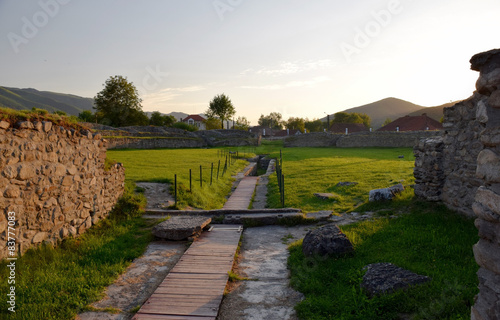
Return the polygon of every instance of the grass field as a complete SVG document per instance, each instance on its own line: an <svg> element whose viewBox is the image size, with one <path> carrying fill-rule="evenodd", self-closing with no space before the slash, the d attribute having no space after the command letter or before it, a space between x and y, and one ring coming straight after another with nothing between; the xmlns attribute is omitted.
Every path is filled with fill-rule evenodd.
<svg viewBox="0 0 500 320"><path fill-rule="evenodd" d="M178 207L183 208L188 206L203 209L217 209L222 207L231 189L233 180L231 176L242 170L248 162L242 160L238 160L228 167L227 172L222 176L225 158L219 156L218 150L214 149L156 149L154 150L108 150L107 155L109 159L125 164L126 180L136 182L140 181L174 183L174 175L177 174L178 192ZM189 172L190 168L192 173L192 192L190 192ZM202 168L202 186L200 189L200 164ZM214 166L211 187L210 182L212 162ZM219 179L217 179L217 170L219 166L220 160ZM173 195L173 185L170 191Z"/></svg>

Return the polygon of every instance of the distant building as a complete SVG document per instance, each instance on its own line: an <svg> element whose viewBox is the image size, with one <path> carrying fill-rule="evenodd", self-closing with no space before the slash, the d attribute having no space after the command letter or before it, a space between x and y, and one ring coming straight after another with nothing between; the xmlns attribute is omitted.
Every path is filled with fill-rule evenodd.
<svg viewBox="0 0 500 320"><path fill-rule="evenodd" d="M196 127L200 130L206 130L206 119L199 115L190 115L185 118L181 121L183 122Z"/></svg>
<svg viewBox="0 0 500 320"><path fill-rule="evenodd" d="M274 133L274 136L279 137L283 137L287 136L298 135L303 134L299 131L301 130L293 129L284 129L286 130L281 130Z"/></svg>
<svg viewBox="0 0 500 320"><path fill-rule="evenodd" d="M417 131L440 130L444 129L441 123L429 117L425 113L420 116L407 116L399 118L396 120L377 130L378 131Z"/></svg>
<svg viewBox="0 0 500 320"><path fill-rule="evenodd" d="M347 134L359 132L368 132L369 130L364 124L360 123L333 123L330 128L329 131L334 133Z"/></svg>

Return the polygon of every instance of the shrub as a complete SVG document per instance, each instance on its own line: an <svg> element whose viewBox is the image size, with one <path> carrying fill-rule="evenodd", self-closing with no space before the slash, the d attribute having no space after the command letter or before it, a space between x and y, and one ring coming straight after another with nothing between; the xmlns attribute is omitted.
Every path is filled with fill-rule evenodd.
<svg viewBox="0 0 500 320"><path fill-rule="evenodd" d="M198 131L198 128L194 126L186 124L187 123L181 122L177 122L173 124L172 127L188 131L192 132L197 131Z"/></svg>

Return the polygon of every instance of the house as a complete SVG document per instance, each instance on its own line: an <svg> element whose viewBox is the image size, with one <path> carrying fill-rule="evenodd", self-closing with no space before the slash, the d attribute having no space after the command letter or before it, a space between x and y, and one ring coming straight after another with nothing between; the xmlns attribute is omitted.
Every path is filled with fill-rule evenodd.
<svg viewBox="0 0 500 320"><path fill-rule="evenodd" d="M206 130L206 119L199 115L190 115L185 118L181 121L183 122L196 127L200 130Z"/></svg>
<svg viewBox="0 0 500 320"><path fill-rule="evenodd" d="M364 124L360 123L333 123L329 130L330 132L343 134L347 134L359 132L368 132L369 130Z"/></svg>
<svg viewBox="0 0 500 320"><path fill-rule="evenodd" d="M419 131L438 130L442 130L443 128L442 124L438 121L429 117L425 113L420 116L409 116L409 115L399 118L396 120L377 130L378 131Z"/></svg>

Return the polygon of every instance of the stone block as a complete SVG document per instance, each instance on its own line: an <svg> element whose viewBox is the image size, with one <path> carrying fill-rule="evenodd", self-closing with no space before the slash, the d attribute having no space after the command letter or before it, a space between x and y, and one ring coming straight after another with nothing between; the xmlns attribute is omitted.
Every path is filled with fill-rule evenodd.
<svg viewBox="0 0 500 320"><path fill-rule="evenodd" d="M26 180L36 177L36 169L33 165L25 164L21 164L18 168L18 174L17 176L19 180Z"/></svg>
<svg viewBox="0 0 500 320"><path fill-rule="evenodd" d="M21 130L26 129L33 129L34 127L33 123L29 121L20 121L16 123L17 128Z"/></svg>
<svg viewBox="0 0 500 320"><path fill-rule="evenodd" d="M0 129L4 129L5 130L9 128L10 127L10 123L2 120L1 122L0 120Z"/></svg>
<svg viewBox="0 0 500 320"><path fill-rule="evenodd" d="M12 186L7 187L7 188L4 192L3 196L6 198L19 198L21 195L21 191L19 187L10 185Z"/></svg>
<svg viewBox="0 0 500 320"><path fill-rule="evenodd" d="M32 243L35 244L40 243L46 239L47 237L47 233L45 232L39 232L35 234L35 235L32 239Z"/></svg>
<svg viewBox="0 0 500 320"><path fill-rule="evenodd" d="M485 179L487 183L488 182L500 182L500 157L495 153L492 150L486 149L479 153L477 161L477 165L476 176L481 179Z"/></svg>
<svg viewBox="0 0 500 320"><path fill-rule="evenodd" d="M392 200L395 196L403 191L404 191L404 187L402 184L400 184L387 188L370 190L369 195L369 200L370 202L377 201L381 201Z"/></svg>
<svg viewBox="0 0 500 320"><path fill-rule="evenodd" d="M478 265L495 273L500 275L500 246L489 241L484 239L480 239L478 243L473 246L473 250L475 259Z"/></svg>
<svg viewBox="0 0 500 320"><path fill-rule="evenodd" d="M483 186L479 187L476 193L475 200L483 205L489 209L494 213L496 214L500 214L500 195L497 194Z"/></svg>
<svg viewBox="0 0 500 320"><path fill-rule="evenodd" d="M43 127L44 132L49 132L51 130L52 126L52 122L48 121L42 121Z"/></svg>
<svg viewBox="0 0 500 320"><path fill-rule="evenodd" d="M309 231L304 238L302 250L305 256L311 256L316 255L325 256L330 256L334 257L350 253L354 251L353 245L344 233L334 224L331 224Z"/></svg>
<svg viewBox="0 0 500 320"><path fill-rule="evenodd" d="M479 231L479 237L485 239L495 243L500 244L500 221L497 223L489 221L487 221L479 218L475 220L475 225Z"/></svg>
<svg viewBox="0 0 500 320"><path fill-rule="evenodd" d="M361 287L366 291L369 296L388 294L392 293L398 290L402 290L414 285L422 284L431 280L429 277L417 274L394 265L390 263L376 263L365 266L363 269L367 271L366 272L362 280Z"/></svg>
<svg viewBox="0 0 500 320"><path fill-rule="evenodd" d="M73 177L71 176L65 176L61 181L61 185L64 186L69 186L73 184Z"/></svg>
<svg viewBox="0 0 500 320"><path fill-rule="evenodd" d="M157 237L168 240L184 240L190 237L199 236L204 228L211 222L211 218L198 216L174 216L168 220L161 223L157 225L153 228L152 233Z"/></svg>

